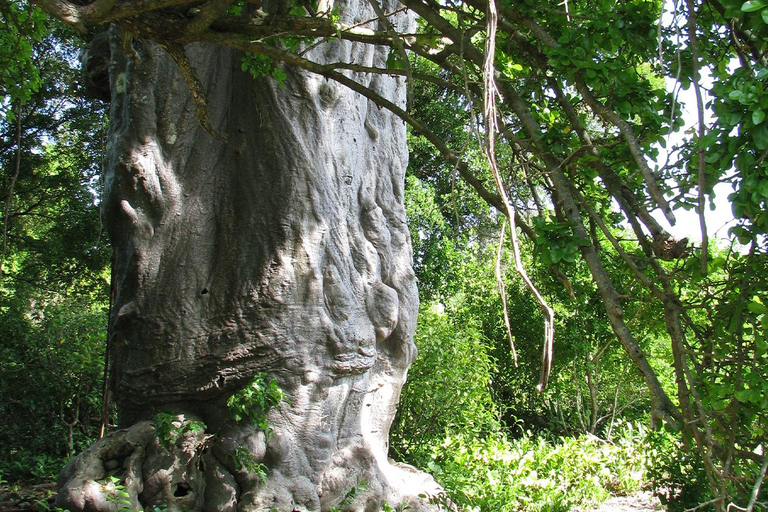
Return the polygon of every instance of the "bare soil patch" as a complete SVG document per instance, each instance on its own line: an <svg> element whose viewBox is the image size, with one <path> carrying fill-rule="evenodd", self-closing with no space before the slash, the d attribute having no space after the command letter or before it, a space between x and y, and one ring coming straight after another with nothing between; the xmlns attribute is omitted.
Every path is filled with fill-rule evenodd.
<svg viewBox="0 0 768 512"><path fill-rule="evenodd" d="M611 498L600 505L594 512L656 512L664 510L658 498L648 491L643 491L627 496Z"/></svg>
<svg viewBox="0 0 768 512"><path fill-rule="evenodd" d="M0 512L20 512L45 510L46 506L52 508L55 497L55 483L47 483L26 485L2 483L0 486Z"/></svg>

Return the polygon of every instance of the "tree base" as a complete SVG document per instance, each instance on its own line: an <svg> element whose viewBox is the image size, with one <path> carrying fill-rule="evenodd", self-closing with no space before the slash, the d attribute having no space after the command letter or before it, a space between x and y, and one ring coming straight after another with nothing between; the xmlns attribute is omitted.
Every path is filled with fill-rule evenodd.
<svg viewBox="0 0 768 512"><path fill-rule="evenodd" d="M291 465L270 460L271 453L280 451L281 435L272 432L267 443L263 432L247 427L220 437L209 434L204 430L183 432L167 449L157 436L152 422L144 421L123 430L116 431L95 443L65 467L59 477L57 505L73 512L109 512L131 510L201 511L232 512L265 511L293 512L298 511L358 511L409 510L415 512L435 511L440 508L429 500L444 494L432 477L407 465L384 460L366 446L347 446L336 451L329 459L330 463L312 476L292 471ZM242 457L252 457L249 471L243 468L250 465ZM265 470L253 471L253 464ZM235 446L245 447L245 453Z"/></svg>

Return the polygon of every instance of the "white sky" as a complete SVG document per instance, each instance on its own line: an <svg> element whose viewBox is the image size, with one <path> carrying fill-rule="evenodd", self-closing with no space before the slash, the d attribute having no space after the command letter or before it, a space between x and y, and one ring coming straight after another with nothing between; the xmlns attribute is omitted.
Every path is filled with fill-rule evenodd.
<svg viewBox="0 0 768 512"><path fill-rule="evenodd" d="M715 198L709 197L705 217L709 239L728 240L728 229L735 223L728 197L733 190L730 185L721 184L714 187ZM692 242L700 243L702 238L698 215L696 211L675 210L675 214L677 221L675 226L670 226L660 211L656 210L652 215L664 225L671 234L677 238L688 237ZM667 136L667 149L680 144L685 136L685 132L698 125L696 102L694 88L690 86L688 90L677 90L677 101L682 106L685 125L682 130ZM666 25L684 27L685 21L678 12L676 4L680 0L665 0L664 11L661 22ZM707 68L701 70L702 80L702 91L705 106L710 99L708 92L712 85L712 77ZM709 127L712 120L712 112L705 108L705 121ZM666 156L665 148L660 148L658 163L665 162ZM672 90L676 85L676 80L667 79L667 89ZM685 45L684 38L678 41L679 45ZM714 205L714 210L710 210L710 200Z"/></svg>
<svg viewBox="0 0 768 512"><path fill-rule="evenodd" d="M715 199L708 198L707 210L705 214L708 234L711 240L715 238L728 240L728 229L735 223L728 197L733 190L729 184L720 184L715 187ZM677 238L687 237L693 242L701 242L701 233L698 215L696 211L675 210L676 226L670 226L660 211L656 209L653 213L655 218L665 226L671 234ZM695 95L694 90L691 86L688 90L679 90L677 98L678 103L682 106L685 125L683 129L668 136L667 141L667 149L680 144L685 136L685 132L692 128L698 126ZM707 91L711 86L711 77L705 68L702 72L702 90L705 106L709 99ZM667 157L664 148L660 148L658 162L663 163ZM705 108L705 122L709 125L711 121L711 111ZM672 88L674 84L672 80L668 80L668 87ZM709 199L716 209L710 210L711 205Z"/></svg>

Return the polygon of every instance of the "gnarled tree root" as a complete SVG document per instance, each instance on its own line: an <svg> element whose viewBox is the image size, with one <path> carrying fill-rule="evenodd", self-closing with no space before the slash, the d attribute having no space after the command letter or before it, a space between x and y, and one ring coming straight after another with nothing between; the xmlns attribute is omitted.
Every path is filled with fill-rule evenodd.
<svg viewBox="0 0 768 512"><path fill-rule="evenodd" d="M407 465L378 460L374 452L363 446L350 446L337 450L323 470L313 475L295 474L272 455L285 448L279 434L271 433L268 444L263 433L246 426L226 435L212 436L203 430L183 432L167 449L157 437L152 422L144 421L122 430L116 431L100 440L67 465L59 476L57 506L73 511L91 512L140 511L149 510L225 512L268 511L330 511L333 507L345 511L380 511L387 506L419 512L439 510L428 498L441 495L442 491L430 476ZM235 446L244 447L257 465L266 462L264 475L246 471L235 455Z"/></svg>

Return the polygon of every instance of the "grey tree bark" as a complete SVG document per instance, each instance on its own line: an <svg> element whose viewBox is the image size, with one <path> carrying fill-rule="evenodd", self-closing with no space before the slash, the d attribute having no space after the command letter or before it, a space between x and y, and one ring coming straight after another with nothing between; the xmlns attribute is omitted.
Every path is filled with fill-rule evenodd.
<svg viewBox="0 0 768 512"><path fill-rule="evenodd" d="M284 88L272 79L254 80L240 69L241 55L223 47L192 45L186 51L206 91L211 125L227 139L217 140L200 127L189 90L172 60L159 48L134 40L135 57L120 56L120 42L114 37L110 72L112 100L104 210L115 253L114 275L116 291L111 317L112 384L123 429L100 441L66 467L60 478L59 505L74 510L115 510L120 506L107 498L104 485L110 475L118 477L137 511L159 504L173 510L238 511L273 510L283 511L374 510L407 503L414 511L434 509L422 496L440 492L430 476L387 460L388 433L408 368L416 353L413 342L418 300L403 202L403 182L407 156L404 124L386 111L334 83L288 68ZM234 422L225 401L259 372L266 372L284 391L287 399L269 412L270 436L248 422ZM317 62L342 60L384 68L388 50L332 40L310 51ZM150 420L161 410L201 420L208 426L204 432L187 431L170 451L160 445ZM350 74L389 99L404 105L402 79ZM238 446L267 467L266 480L238 468L233 456ZM366 3L336 4L346 21L377 18Z"/></svg>

